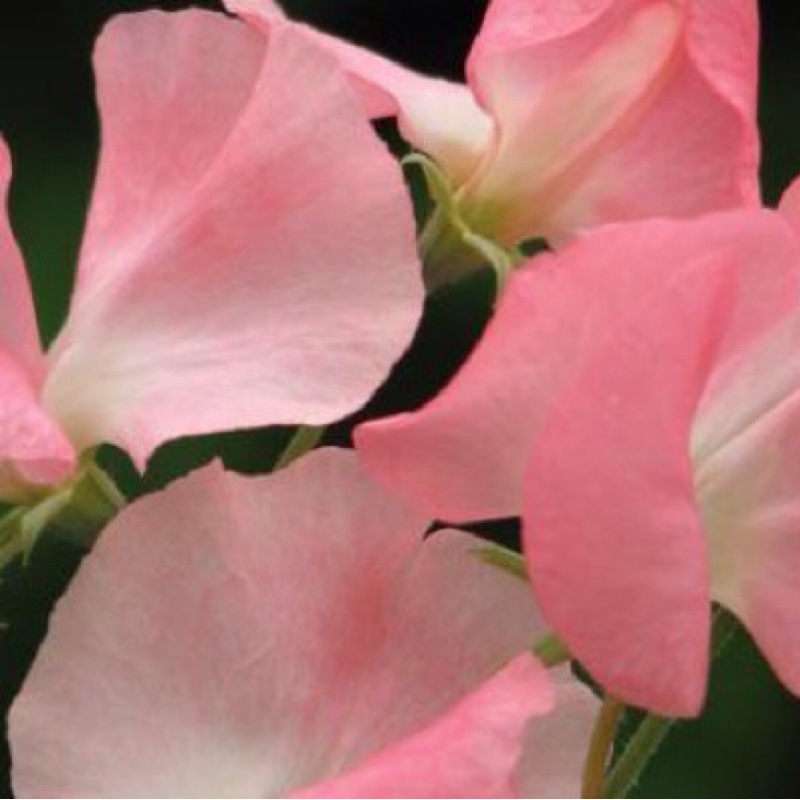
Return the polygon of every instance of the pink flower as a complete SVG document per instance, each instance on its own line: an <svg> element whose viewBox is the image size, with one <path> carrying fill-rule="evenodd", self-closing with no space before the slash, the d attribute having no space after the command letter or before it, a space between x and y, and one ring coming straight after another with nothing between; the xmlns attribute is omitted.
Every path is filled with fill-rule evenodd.
<svg viewBox="0 0 800 800"><path fill-rule="evenodd" d="M15 791L25 797L531 797L578 796L580 764L597 704L591 694L566 673L554 685L541 665L525 651L541 628L525 584L475 559L476 538L452 530L424 538L429 522L371 484L347 451L322 450L271 476L251 479L225 474L218 465L204 469L125 510L104 533L54 614L47 638L9 717Z"/></svg>
<svg viewBox="0 0 800 800"><path fill-rule="evenodd" d="M51 484L70 475L79 451L105 441L123 446L141 467L158 444L178 436L272 424L325 424L360 408L384 378L411 338L423 303L412 216L400 170L372 132L333 58L293 27L276 25L267 37L223 15L194 11L169 15L157 12L117 17L101 36L95 58L102 129L100 162L69 319L46 357L41 353L25 269L5 219L0 230L0 378L4 399L0 413L0 471L3 494L13 494L25 484ZM8 154L0 151L0 176L4 189L11 177Z"/></svg>
<svg viewBox="0 0 800 800"><path fill-rule="evenodd" d="M711 599L724 604L744 622L785 684L800 695L800 537L797 526L800 360L797 288L800 248L790 226L772 211L740 211L683 222L656 221L596 229L557 255L535 259L514 278L479 347L451 385L422 411L361 427L356 440L370 470L433 516L452 520L522 515L527 559L533 587L544 615L571 651L612 694L667 715L695 714L702 705L707 675Z"/></svg>
<svg viewBox="0 0 800 800"><path fill-rule="evenodd" d="M539 235L557 241L578 229L603 222L661 216L684 216L758 202L758 138L755 109L757 74L757 9L754 0L710 2L703 0L493 0L467 63L468 87L421 76L360 48L316 32L317 39L335 52L357 85L370 115L398 114L401 130L412 145L431 156L449 175L464 219L480 234L511 244ZM283 16L273 0L226 0L226 6L266 30Z"/></svg>

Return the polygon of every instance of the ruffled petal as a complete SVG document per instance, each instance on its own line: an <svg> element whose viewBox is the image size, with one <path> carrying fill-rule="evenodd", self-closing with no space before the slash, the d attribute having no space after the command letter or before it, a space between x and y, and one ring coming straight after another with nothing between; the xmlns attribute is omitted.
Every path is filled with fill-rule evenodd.
<svg viewBox="0 0 800 800"><path fill-rule="evenodd" d="M49 634L10 716L15 788L19 796L172 797L277 797L330 778L425 728L527 647L541 631L526 584L478 560L473 552L480 542L464 534L438 533L423 541L427 521L378 489L359 469L351 453L323 449L270 476L251 480L226 474L215 465L131 505L106 530L54 614Z"/></svg>
<svg viewBox="0 0 800 800"><path fill-rule="evenodd" d="M720 353L735 352L774 323L794 303L798 268L785 227L773 212L748 211L714 215L692 222L657 221L611 227L588 233L558 255L536 258L512 277L495 314L474 353L449 386L421 410L362 425L356 431L356 448L373 475L435 518L458 521L516 516L521 510L523 480L532 441L552 403L577 376L591 352L616 330L619 321L654 291L672 279L676 267L719 256L754 268L741 270L742 293L749 301L738 306Z"/></svg>
<svg viewBox="0 0 800 800"><path fill-rule="evenodd" d="M469 212L483 228L511 242L537 235L558 240L580 228L598 223L658 216L684 216L759 202L757 174L759 152L755 110L758 24L753 0L724 3L684 2L676 0L596 0L586 3L530 3L525 0L495 0L469 60L470 81L498 127L495 151L472 180L468 192Z"/></svg>
<svg viewBox="0 0 800 800"><path fill-rule="evenodd" d="M490 141L492 123L465 85L420 74L367 49L296 22L318 43L335 55L361 99L367 114L373 118L396 116L402 133L409 142L438 161L456 184L466 180L479 164ZM285 16L272 0L222 0L228 10L241 16L265 32Z"/></svg>
<svg viewBox="0 0 800 800"><path fill-rule="evenodd" d="M399 168L369 127L332 58L291 26L277 26L268 38L238 21L198 10L169 15L153 12L117 17L102 34L96 54L103 143L99 172L71 315L51 356L52 370L44 394L46 405L81 448L106 440L123 446L141 466L158 444L178 436L272 424L326 424L360 408L383 380L412 337L423 304L410 203Z"/></svg>

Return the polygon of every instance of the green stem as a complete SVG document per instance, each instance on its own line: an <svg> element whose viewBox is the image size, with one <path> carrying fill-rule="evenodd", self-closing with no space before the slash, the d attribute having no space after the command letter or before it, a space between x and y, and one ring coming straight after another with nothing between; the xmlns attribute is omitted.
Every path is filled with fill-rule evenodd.
<svg viewBox="0 0 800 800"><path fill-rule="evenodd" d="M605 789L604 798L626 798L638 782L648 763L655 754L674 725L676 720L648 714L643 720L632 736L619 759L610 772ZM715 606L712 618L712 659L717 660L731 641L738 628L738 624L732 615L720 606Z"/></svg>
<svg viewBox="0 0 800 800"><path fill-rule="evenodd" d="M474 247L466 240L463 228L443 207L437 207L430 216L421 233L418 244L421 259L423 263L425 284L428 292L433 293L444 287L455 283L484 266L487 262L484 253Z"/></svg>
<svg viewBox="0 0 800 800"><path fill-rule="evenodd" d="M562 665L570 660L570 653L562 642L553 634L546 634L537 641L533 648L534 653L544 665L545 667L550 668Z"/></svg>
<svg viewBox="0 0 800 800"><path fill-rule="evenodd" d="M645 767L661 745L674 724L676 720L649 714L643 720L629 741L622 755L609 773L602 796L606 798L626 798L639 780Z"/></svg>
<svg viewBox="0 0 800 800"><path fill-rule="evenodd" d="M511 272L525 259L518 249L505 247L470 229L460 217L454 215L446 208L439 206L434 210L424 227L418 243L421 258L423 262L425 285L430 294L441 288L459 281L478 270L488 266L494 270L497 285L496 292L499 297Z"/></svg>
<svg viewBox="0 0 800 800"><path fill-rule="evenodd" d="M48 521L62 537L87 549L93 545L100 532L105 526L126 504L126 499L107 474L93 462L89 462L74 483L65 490L65 504L58 514L50 517Z"/></svg>
<svg viewBox="0 0 800 800"><path fill-rule="evenodd" d="M17 508L8 512L0 521L0 569L20 558L25 558L35 543L35 537L26 536L26 529L24 525L25 508Z"/></svg>
<svg viewBox="0 0 800 800"><path fill-rule="evenodd" d="M603 798L603 788L606 768L609 761L620 718L624 710L624 705L611 696L606 696L604 700L593 731L585 762L582 780L582 798Z"/></svg>
<svg viewBox="0 0 800 800"><path fill-rule="evenodd" d="M33 504L12 510L0 522L0 569L19 559L26 560L41 536L47 530L51 530L62 538L87 549L91 547L102 529L125 504L126 500L108 476L93 462L87 461L72 481L56 489Z"/></svg>
<svg viewBox="0 0 800 800"><path fill-rule="evenodd" d="M474 229L464 215L459 192L452 184L449 178L433 160L421 154L413 154L404 159L404 164L418 167L422 170L434 207L425 224L418 240L418 247L422 262L426 287L429 293L459 281L468 275L486 266L492 267L496 276L498 297L502 291L509 274L524 259L518 249L506 247Z"/></svg>
<svg viewBox="0 0 800 800"><path fill-rule="evenodd" d="M274 466L275 470L281 469L287 466L316 447L322 439L325 431L325 427L300 426L295 431L286 448L280 456Z"/></svg>

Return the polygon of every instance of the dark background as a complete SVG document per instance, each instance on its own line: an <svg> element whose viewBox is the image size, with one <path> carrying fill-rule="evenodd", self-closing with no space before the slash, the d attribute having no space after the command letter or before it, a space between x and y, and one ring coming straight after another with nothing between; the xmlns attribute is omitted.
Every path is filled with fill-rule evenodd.
<svg viewBox="0 0 800 800"><path fill-rule="evenodd" d="M74 262L97 153L97 124L90 64L92 42L104 20L116 12L148 8L217 7L214 2L148 2L144 0L23 0L3 3L0 12L0 127L14 155L15 175L11 199L13 222L31 270L44 338L51 339L66 312ZM800 789L800 704L779 687L742 632L715 669L707 714L698 721L678 724L646 774L638 793L643 797L795 797ZM295 16L379 49L417 68L457 78L463 77L463 60L485 7L485 0L286 0L285 5ZM762 4L762 81L760 114L764 141L763 196L772 204L800 168L800 4L789 0L765 0ZM8 706L45 626L47 610L76 564L76 554L66 546L50 542L39 550L29 567L9 575L0 587L0 617L7 625L0 633L0 704ZM486 287L480 280L432 306L411 358L367 412L372 414L418 402L433 391L468 348L489 308ZM160 484L189 466L220 452L234 466L251 471L268 467L285 438L285 432L264 431L244 436L217 437L171 446L159 453L144 482L136 480L122 462L112 465L132 493ZM0 753L0 795L11 796L7 784L7 755ZM346 425L330 433L329 440L341 441L347 433Z"/></svg>

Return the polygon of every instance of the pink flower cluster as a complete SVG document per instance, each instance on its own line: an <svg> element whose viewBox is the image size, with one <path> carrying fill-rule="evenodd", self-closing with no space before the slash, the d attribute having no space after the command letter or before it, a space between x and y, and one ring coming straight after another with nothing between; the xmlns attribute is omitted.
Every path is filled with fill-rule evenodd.
<svg viewBox="0 0 800 800"><path fill-rule="evenodd" d="M286 17L271 0L226 0L231 15L198 11L120 15L101 34L94 57L103 146L68 320L53 345L43 352L24 266L7 221L0 224L0 494L26 504L73 479L81 454L105 442L124 448L141 468L159 445L180 436L277 424L327 425L363 407L408 347L422 313L424 291L411 204L400 166L374 133L370 120L393 115L405 140L438 171L457 229L512 255L527 239L544 238L552 250L526 260L510 275L480 343L446 388L422 409L358 426L354 452L325 447L270 475L245 479L212 465L130 505L108 526L67 591L9 719L16 792L28 797L575 797L599 702L566 665L547 670L531 649L552 632L605 694L664 716L692 716L703 709L709 663L712 602L738 616L788 689L800 689L800 184L774 212L759 201L756 111L758 23L755 0L493 0L470 54L465 85L427 77ZM529 583L478 558L483 540L455 529L426 533L434 520L455 524L519 516ZM0 180L11 180L10 156L1 150Z"/></svg>

